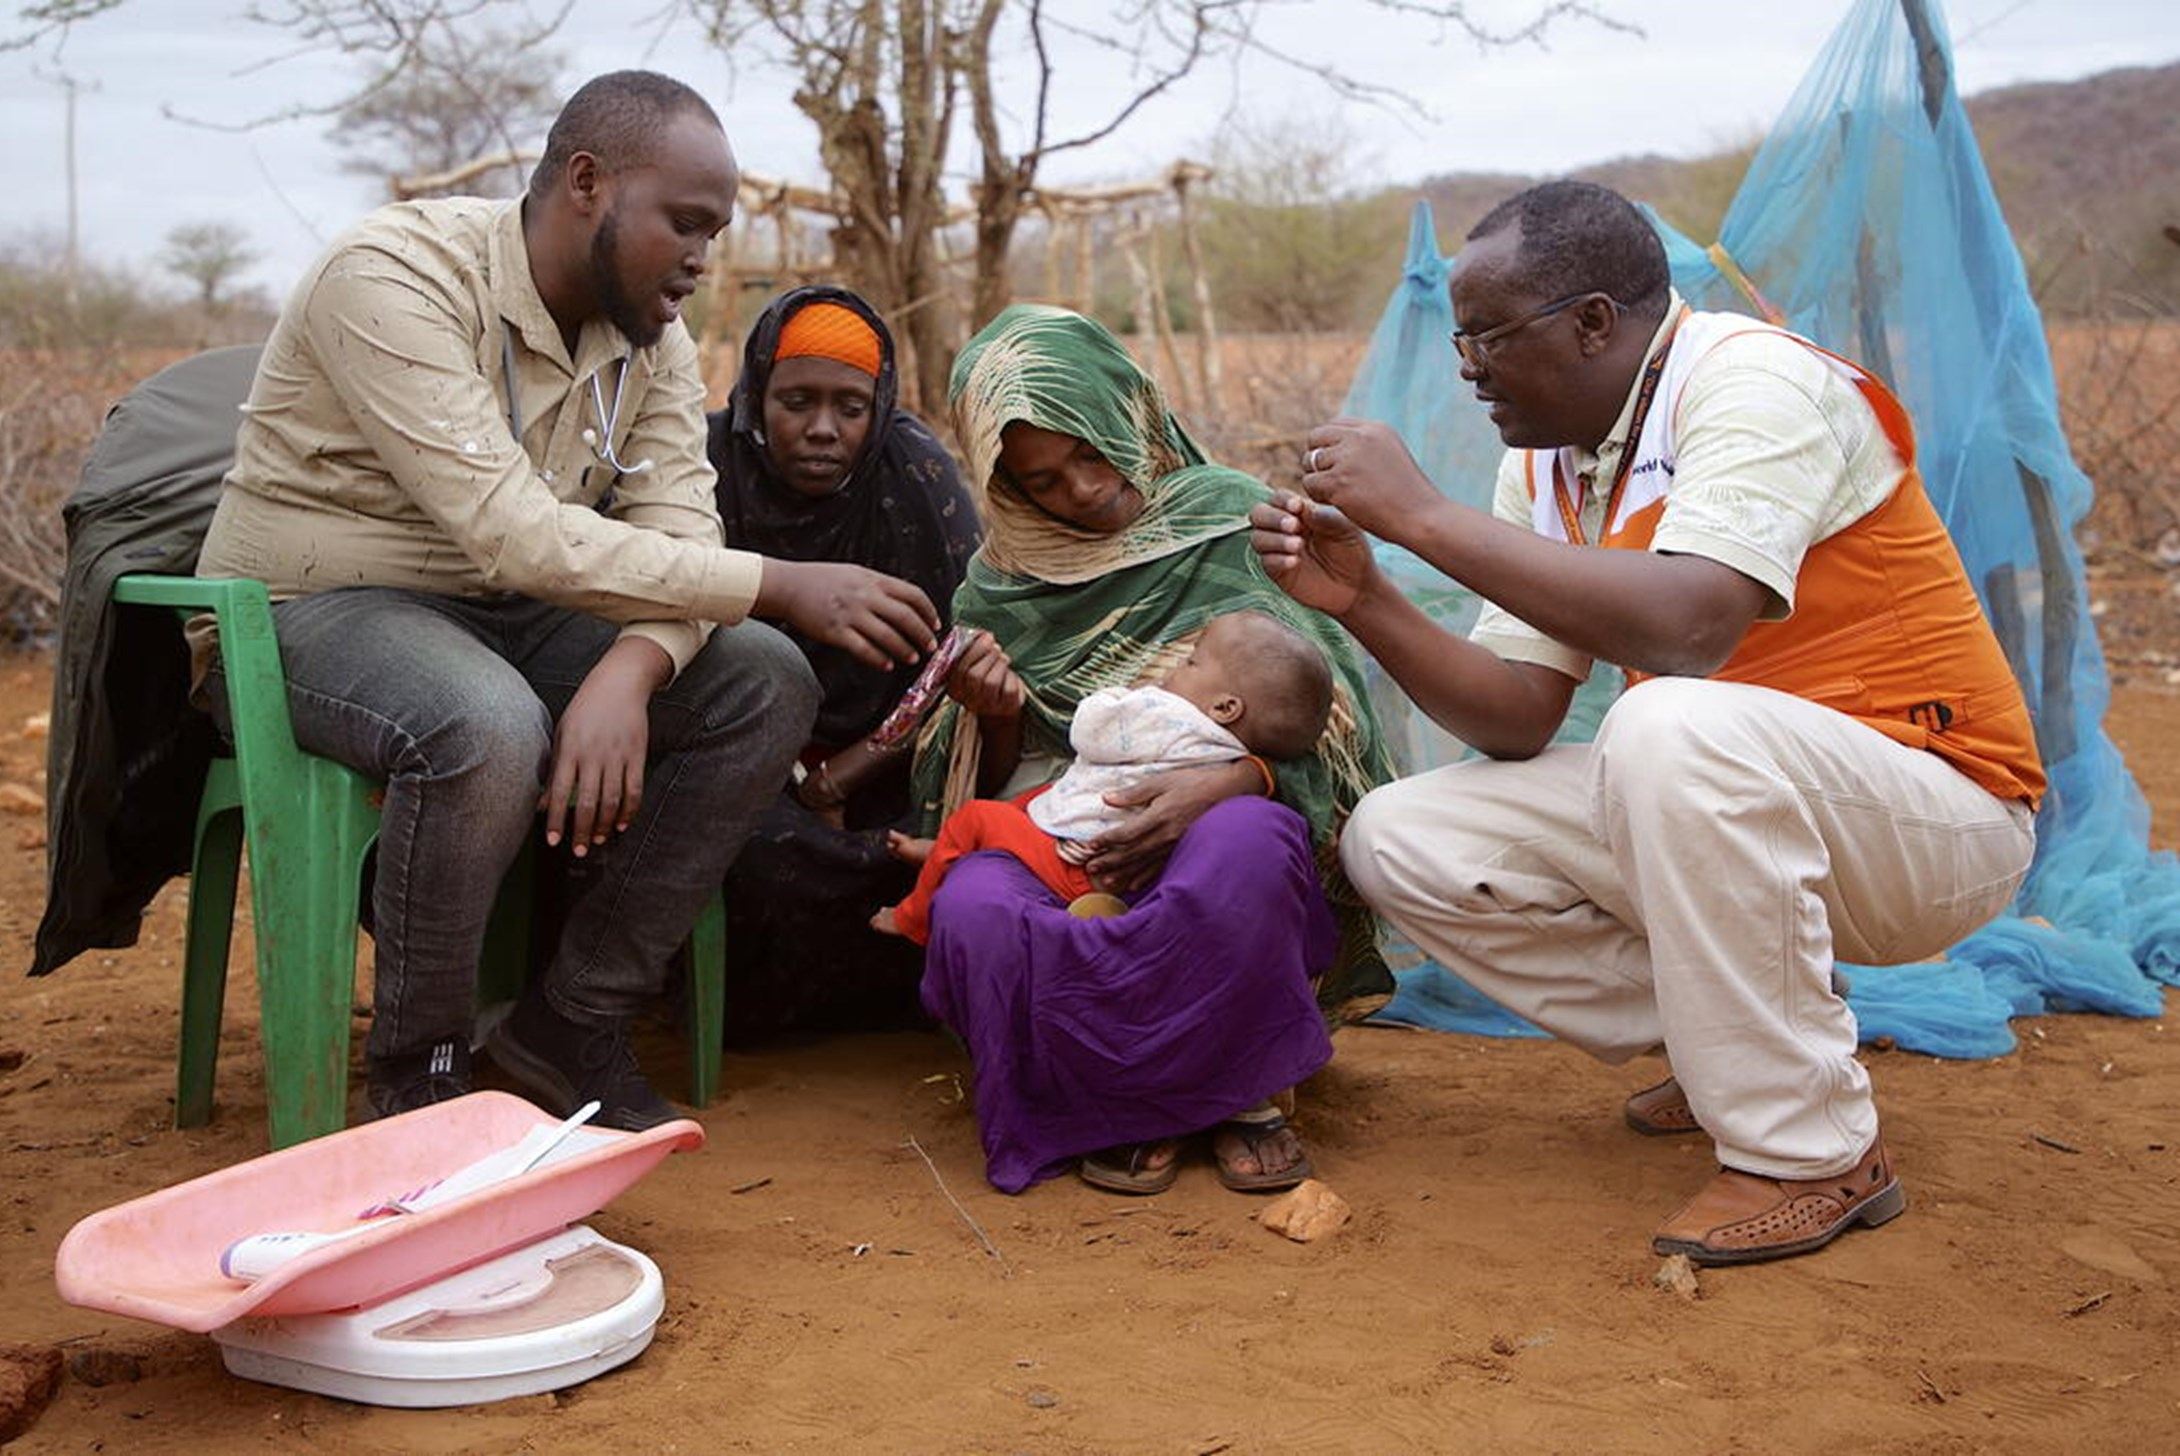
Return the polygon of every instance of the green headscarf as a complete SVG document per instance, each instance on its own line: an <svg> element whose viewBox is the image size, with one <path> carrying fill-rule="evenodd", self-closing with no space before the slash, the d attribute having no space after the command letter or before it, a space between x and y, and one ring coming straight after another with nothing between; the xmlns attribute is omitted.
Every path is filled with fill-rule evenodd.
<svg viewBox="0 0 2180 1456"><path fill-rule="evenodd" d="M1376 947L1375 923L1339 871L1333 836L1363 792L1390 777L1390 763L1374 718L1359 653L1336 622L1293 601L1268 577L1249 541L1248 509L1270 495L1265 485L1244 473L1210 463L1167 408L1159 386L1102 324L1071 311L1037 304L1008 307L970 342L955 362L949 389L956 430L969 461L965 481L985 518L987 533L954 600L955 621L992 632L1027 688L1023 752L1066 757L1073 712L1088 693L1162 677L1211 617L1244 608L1262 611L1288 623L1320 646L1335 670L1333 717L1315 753L1276 765L1279 798L1309 820L1325 887L1342 919L1342 953L1320 984L1320 1000L1335 1019L1349 1019L1383 1003L1393 986ZM1016 421L1089 441L1142 496L1145 504L1134 523L1104 534L1067 524L1036 508L1006 482L998 464L1002 432ZM928 828L971 791L977 750L974 720L949 700L928 724L918 744L914 785Z"/></svg>

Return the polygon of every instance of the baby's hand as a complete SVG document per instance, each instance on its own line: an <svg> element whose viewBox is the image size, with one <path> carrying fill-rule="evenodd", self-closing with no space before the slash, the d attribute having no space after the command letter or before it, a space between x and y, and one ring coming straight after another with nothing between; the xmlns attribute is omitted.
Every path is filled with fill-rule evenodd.
<svg viewBox="0 0 2180 1456"><path fill-rule="evenodd" d="M928 859L935 845L934 839L912 837L899 831L888 831L886 837L886 848L891 856L904 863L920 866Z"/></svg>

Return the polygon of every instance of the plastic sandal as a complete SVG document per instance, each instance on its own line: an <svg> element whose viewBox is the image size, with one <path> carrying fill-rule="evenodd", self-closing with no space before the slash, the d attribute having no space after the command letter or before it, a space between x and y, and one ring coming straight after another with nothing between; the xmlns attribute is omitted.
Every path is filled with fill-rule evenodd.
<svg viewBox="0 0 2180 1456"><path fill-rule="evenodd" d="M1268 1105L1226 1120L1213 1130L1213 1149L1219 1180L1230 1190L1245 1192L1273 1192L1292 1188L1313 1175L1313 1166L1305 1149L1295 1163L1275 1171L1263 1171L1265 1142L1289 1127L1287 1117ZM1218 1156L1217 1137L1230 1132L1240 1138L1247 1154L1259 1164L1260 1172L1242 1173L1231 1167L1225 1158Z"/></svg>
<svg viewBox="0 0 2180 1456"><path fill-rule="evenodd" d="M1178 1140L1159 1139L1132 1144L1122 1144L1082 1157L1077 1171L1085 1183L1105 1191L1141 1196L1164 1192L1173 1186L1179 1176L1180 1162ZM1149 1166L1147 1159L1161 1148L1171 1149L1174 1155L1161 1166Z"/></svg>

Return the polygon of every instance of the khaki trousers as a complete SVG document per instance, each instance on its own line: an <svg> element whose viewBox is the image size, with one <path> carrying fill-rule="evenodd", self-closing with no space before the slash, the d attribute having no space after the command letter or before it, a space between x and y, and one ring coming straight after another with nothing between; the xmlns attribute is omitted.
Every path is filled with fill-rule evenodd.
<svg viewBox="0 0 2180 1456"><path fill-rule="evenodd" d="M1886 965L1930 958L2008 907L2033 854L2032 811L1993 796L1933 754L1905 747L1843 714L1767 688L1689 679L1653 679L1629 691L1608 711L1594 745L1552 748L1530 761L1467 761L1378 788L1357 807L1340 843L1345 870L1369 902L1429 955L1495 1000L1610 1063L1662 1047L1724 1165L1782 1179L1824 1177L1851 1167L1877 1135L1877 1118L1851 1012L1829 985L1833 959Z"/></svg>

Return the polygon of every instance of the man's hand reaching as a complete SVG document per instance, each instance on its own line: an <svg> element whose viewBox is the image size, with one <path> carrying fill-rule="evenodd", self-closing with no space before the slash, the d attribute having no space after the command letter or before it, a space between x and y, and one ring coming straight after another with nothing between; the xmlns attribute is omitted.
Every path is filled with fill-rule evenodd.
<svg viewBox="0 0 2180 1456"><path fill-rule="evenodd" d="M881 668L916 662L936 645L940 617L923 591L913 584L858 565L828 562L799 562L767 557L752 615L788 621L811 639L842 648L870 666Z"/></svg>
<svg viewBox="0 0 2180 1456"><path fill-rule="evenodd" d="M1344 616L1379 577L1368 539L1335 508L1315 504L1293 492L1276 492L1273 499L1250 509L1251 542L1271 579L1298 602L1337 617Z"/></svg>

